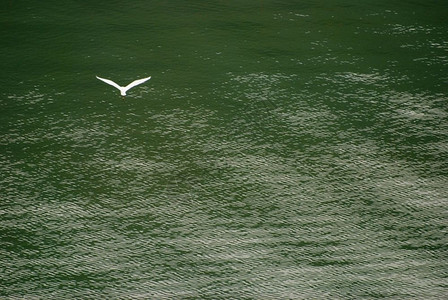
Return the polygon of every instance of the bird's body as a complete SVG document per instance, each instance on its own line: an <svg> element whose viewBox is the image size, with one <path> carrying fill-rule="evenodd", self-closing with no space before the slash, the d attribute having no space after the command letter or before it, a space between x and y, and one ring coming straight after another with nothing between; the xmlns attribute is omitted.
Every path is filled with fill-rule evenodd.
<svg viewBox="0 0 448 300"><path fill-rule="evenodd" d="M120 92L121 96L126 96L126 92L133 87L134 87L145 82L151 78L151 76L131 82L131 83L124 87L120 86L111 80L98 77L97 75L96 78L116 88L121 91Z"/></svg>

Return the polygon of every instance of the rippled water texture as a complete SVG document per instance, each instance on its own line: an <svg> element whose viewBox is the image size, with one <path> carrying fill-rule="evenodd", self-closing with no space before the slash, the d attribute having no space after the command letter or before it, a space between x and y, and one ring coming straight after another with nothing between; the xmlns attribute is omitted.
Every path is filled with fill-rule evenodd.
<svg viewBox="0 0 448 300"><path fill-rule="evenodd" d="M67 1L5 1L1 4L0 51L2 62L0 96L0 232L0 298L5 299L444 299L447 294L447 162L448 4L443 1L183 1ZM96 74L124 85L139 77L152 76L151 80L130 90L123 101L117 90L94 78Z"/></svg>

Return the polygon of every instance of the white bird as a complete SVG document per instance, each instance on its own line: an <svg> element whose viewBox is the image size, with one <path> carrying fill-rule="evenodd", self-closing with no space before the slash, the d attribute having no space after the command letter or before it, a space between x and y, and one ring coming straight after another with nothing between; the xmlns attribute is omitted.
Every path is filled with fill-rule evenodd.
<svg viewBox="0 0 448 300"><path fill-rule="evenodd" d="M136 80L124 87L120 86L116 83L111 80L98 77L97 75L96 78L116 88L120 90L121 96L126 96L126 92L133 87L134 87L145 82L151 78L151 76L146 78Z"/></svg>

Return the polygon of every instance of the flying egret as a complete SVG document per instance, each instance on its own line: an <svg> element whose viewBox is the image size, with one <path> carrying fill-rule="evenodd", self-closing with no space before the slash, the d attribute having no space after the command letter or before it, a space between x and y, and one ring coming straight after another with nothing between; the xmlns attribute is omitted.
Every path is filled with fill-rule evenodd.
<svg viewBox="0 0 448 300"><path fill-rule="evenodd" d="M116 88L120 90L121 96L126 96L126 92L133 87L134 87L145 82L151 78L151 76L150 76L146 78L136 80L124 87L120 86L112 80L106 79L96 76L96 78Z"/></svg>

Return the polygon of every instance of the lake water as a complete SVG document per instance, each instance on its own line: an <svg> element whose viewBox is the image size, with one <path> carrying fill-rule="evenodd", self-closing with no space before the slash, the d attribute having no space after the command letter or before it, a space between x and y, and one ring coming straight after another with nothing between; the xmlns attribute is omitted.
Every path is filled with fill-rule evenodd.
<svg viewBox="0 0 448 300"><path fill-rule="evenodd" d="M2 65L0 95L0 233L0 298L5 299L444 299L448 293L447 219L448 191L448 2L431 0L383 1L338 0L276 1L197 1L4 1L0 6L0 50ZM95 74L123 85L150 75L153 79L130 90L123 100L118 90L96 79Z"/></svg>

